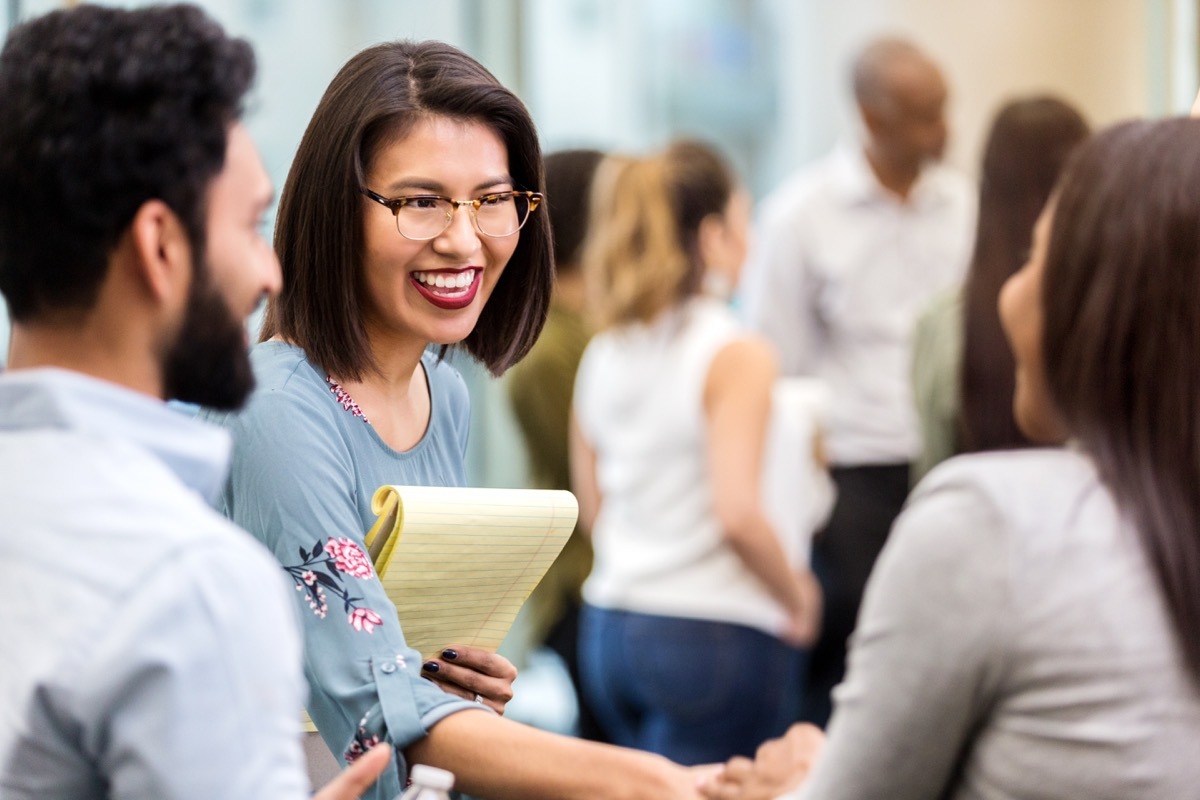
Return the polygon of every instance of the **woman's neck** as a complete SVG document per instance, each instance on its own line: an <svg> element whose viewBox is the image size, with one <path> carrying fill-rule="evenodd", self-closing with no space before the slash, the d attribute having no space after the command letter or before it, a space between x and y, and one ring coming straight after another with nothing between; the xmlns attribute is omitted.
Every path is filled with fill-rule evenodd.
<svg viewBox="0 0 1200 800"><path fill-rule="evenodd" d="M421 440L429 424L432 406L427 378L420 364L428 342L387 334L368 328L368 338L376 369L364 373L358 380L344 380L339 376L332 376L357 404L378 435L392 448L402 452L412 448Z"/></svg>
<svg viewBox="0 0 1200 800"><path fill-rule="evenodd" d="M359 382L369 384L379 391L391 396L399 396L407 392L429 342L409 337L401 337L368 329L367 336L376 369L369 373L364 374Z"/></svg>

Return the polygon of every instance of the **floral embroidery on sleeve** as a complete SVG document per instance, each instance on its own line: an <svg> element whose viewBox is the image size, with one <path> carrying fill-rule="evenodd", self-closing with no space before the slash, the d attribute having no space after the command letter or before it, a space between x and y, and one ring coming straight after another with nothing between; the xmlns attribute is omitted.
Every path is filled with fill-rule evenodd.
<svg viewBox="0 0 1200 800"><path fill-rule="evenodd" d="M361 580L373 577L374 572L369 558L355 542L345 537L335 538L331 537L324 542L318 541L310 552L303 547L299 548L300 564L284 565L284 569L296 582L297 591L304 592L310 608L317 617L324 619L328 611L327 591L342 600L348 623L356 630L371 634L377 626L382 626L384 620L375 611L360 604L364 597L352 595L346 584L345 575Z"/></svg>
<svg viewBox="0 0 1200 800"><path fill-rule="evenodd" d="M382 732L383 722L381 709L377 706L370 710L360 721L350 746L343 754L345 762L349 764L361 757L365 752L383 740ZM368 729L377 731L369 734Z"/></svg>
<svg viewBox="0 0 1200 800"><path fill-rule="evenodd" d="M352 763L360 757L368 750L378 744L381 740L378 734L367 738L362 728L359 728L354 740L344 755L347 764Z"/></svg>
<svg viewBox="0 0 1200 800"><path fill-rule="evenodd" d="M375 626L382 625L382 618L369 608L356 608L350 613L349 622L355 629L360 631L364 630L368 633L373 633Z"/></svg>
<svg viewBox="0 0 1200 800"><path fill-rule="evenodd" d="M326 551L333 557L336 569L357 578L362 579L370 578L374 574L370 560L358 545L350 539L343 537L337 539L329 538L325 546Z"/></svg>

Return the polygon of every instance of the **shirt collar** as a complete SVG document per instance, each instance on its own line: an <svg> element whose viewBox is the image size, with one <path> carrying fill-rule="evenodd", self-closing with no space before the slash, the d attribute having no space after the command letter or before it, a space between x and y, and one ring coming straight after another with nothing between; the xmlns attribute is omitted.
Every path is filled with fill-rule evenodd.
<svg viewBox="0 0 1200 800"><path fill-rule="evenodd" d="M899 204L897 197L880 183L866 156L862 144L845 142L835 149L835 187L848 205L887 202ZM943 168L936 163L922 169L910 193L907 204L919 207L934 207L948 200L949 196L944 189L941 173Z"/></svg>
<svg viewBox="0 0 1200 800"><path fill-rule="evenodd" d="M157 399L112 383L58 368L35 368L0 373L0 431L56 429L128 441L144 449L170 469L185 485L202 495L209 504L215 502L225 480L231 453L231 440L227 431L199 421Z"/></svg>

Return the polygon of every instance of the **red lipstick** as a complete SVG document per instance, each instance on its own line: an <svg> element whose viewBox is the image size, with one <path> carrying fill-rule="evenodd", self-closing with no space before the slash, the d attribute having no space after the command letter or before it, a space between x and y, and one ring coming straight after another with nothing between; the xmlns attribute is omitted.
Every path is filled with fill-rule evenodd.
<svg viewBox="0 0 1200 800"><path fill-rule="evenodd" d="M469 268L461 270L426 270L410 273L409 278L410 282L424 299L436 307L447 310L457 310L470 305L477 294L482 275L482 268ZM470 272L469 282L462 286L458 285L460 281L460 276ZM435 281L439 280L450 285L437 286Z"/></svg>

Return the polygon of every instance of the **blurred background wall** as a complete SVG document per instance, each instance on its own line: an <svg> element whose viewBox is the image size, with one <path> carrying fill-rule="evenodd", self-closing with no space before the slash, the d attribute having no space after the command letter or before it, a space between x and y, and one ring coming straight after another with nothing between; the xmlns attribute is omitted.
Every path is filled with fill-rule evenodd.
<svg viewBox="0 0 1200 800"><path fill-rule="evenodd" d="M911 36L942 62L952 86L950 161L972 174L993 109L1012 95L1049 90L1077 104L1097 126L1134 115L1158 116L1186 112L1197 89L1197 0L433 0L202 0L201 4L232 31L250 38L259 55L260 75L248 121L277 185L281 185L303 129L326 84L349 55L374 42L403 37L444 39L472 53L527 101L539 126L546 150L582 145L637 151L679 133L698 134L725 147L758 197L771 189L789 172L822 154L839 138L855 136L856 122L848 94L847 61L866 39L885 32ZM471 481L479 485L516 486L524 480L522 456L497 385L469 364L462 365L473 388L476 419L472 434ZM16 22L63 5L62 0L5 0L2 33ZM7 347L7 320L0 308L0 364Z"/></svg>

